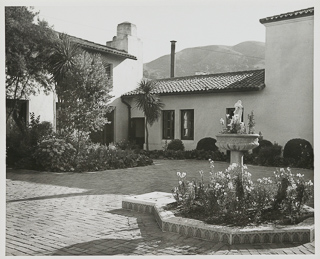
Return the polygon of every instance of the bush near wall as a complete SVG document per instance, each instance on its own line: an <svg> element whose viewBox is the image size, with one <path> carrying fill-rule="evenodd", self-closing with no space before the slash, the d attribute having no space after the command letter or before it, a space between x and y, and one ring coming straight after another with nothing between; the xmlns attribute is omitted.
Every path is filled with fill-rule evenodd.
<svg viewBox="0 0 320 259"><path fill-rule="evenodd" d="M216 143L216 139L209 137L207 137L202 139L197 143L196 150L198 150L213 151L217 151L218 149L218 147L214 144Z"/></svg>
<svg viewBox="0 0 320 259"><path fill-rule="evenodd" d="M287 142L283 151L283 156L281 156L282 151L282 147L276 143L272 144L269 140L259 140L259 145L261 141L261 147L253 149L253 153L246 152L244 155L244 163L249 164L266 166L287 167L293 167L302 168L313 169L313 149L311 145L308 141L300 139L292 139Z"/></svg>
<svg viewBox="0 0 320 259"><path fill-rule="evenodd" d="M82 141L80 145L71 139L57 134L53 134L51 125L46 122L39 122L40 119L30 115L31 122L23 131L15 129L7 133L6 139L7 149L7 157L6 161L7 165L16 168L64 172L69 171L92 171L132 167L149 165L153 163L152 159L134 150L123 150L114 146L110 147L90 142L86 140ZM134 148L134 146L122 142L121 148L127 147Z"/></svg>
<svg viewBox="0 0 320 259"><path fill-rule="evenodd" d="M287 142L284 148L283 153L284 162L288 164L289 165L293 165L298 167L309 168L313 168L314 164L314 154L312 146L309 142L303 139L301 139L295 138L297 139L292 139Z"/></svg>
<svg viewBox="0 0 320 259"><path fill-rule="evenodd" d="M177 160L189 159L206 160L211 159L215 161L226 161L227 157L224 153L217 151L194 150L180 151L182 150L155 150L149 151L141 150L140 153L150 157L150 158L155 159L179 159Z"/></svg>
<svg viewBox="0 0 320 259"><path fill-rule="evenodd" d="M150 158L142 154L137 154L131 150L122 150L114 148L110 149L108 146L92 143L91 142L83 143L77 154L73 144L69 143L62 139L50 139L40 144L35 156L39 166L37 169L49 171L75 171L79 172L90 171L96 171L103 170L124 168L142 166L150 165L154 162Z"/></svg>
<svg viewBox="0 0 320 259"><path fill-rule="evenodd" d="M183 151L185 148L183 142L179 139L175 139L171 141L170 141L168 145L167 146L167 150L179 151Z"/></svg>
<svg viewBox="0 0 320 259"><path fill-rule="evenodd" d="M30 113L30 123L26 125L23 129L19 129L18 127L14 126L6 135L6 164L13 167L29 169L36 169L37 167L36 162L33 156L36 149L40 142L48 136L53 135L52 127L51 123L46 121L40 122L40 116L35 117L34 113Z"/></svg>

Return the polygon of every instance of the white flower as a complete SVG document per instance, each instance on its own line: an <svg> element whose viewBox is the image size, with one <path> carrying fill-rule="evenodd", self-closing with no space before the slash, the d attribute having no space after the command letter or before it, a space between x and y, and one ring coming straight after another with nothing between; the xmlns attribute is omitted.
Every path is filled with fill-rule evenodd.
<svg viewBox="0 0 320 259"><path fill-rule="evenodd" d="M311 186L313 186L313 184L311 180L308 181L310 182L306 183Z"/></svg>
<svg viewBox="0 0 320 259"><path fill-rule="evenodd" d="M228 188L231 189L233 189L233 185L232 182L229 182L228 184Z"/></svg>
<svg viewBox="0 0 320 259"><path fill-rule="evenodd" d="M181 175L181 178L183 178L187 175L186 174L184 171Z"/></svg>
<svg viewBox="0 0 320 259"><path fill-rule="evenodd" d="M202 178L203 175L203 171L201 170L200 169L199 173Z"/></svg>
<svg viewBox="0 0 320 259"><path fill-rule="evenodd" d="M222 117L220 120L220 124L224 125L225 123L224 119Z"/></svg>
<svg viewBox="0 0 320 259"><path fill-rule="evenodd" d="M179 185L182 185L182 181L179 181Z"/></svg>
<svg viewBox="0 0 320 259"><path fill-rule="evenodd" d="M178 175L181 179L181 173L179 172L177 172L177 177Z"/></svg>
<svg viewBox="0 0 320 259"><path fill-rule="evenodd" d="M228 114L226 114L226 117L229 118L231 116Z"/></svg>

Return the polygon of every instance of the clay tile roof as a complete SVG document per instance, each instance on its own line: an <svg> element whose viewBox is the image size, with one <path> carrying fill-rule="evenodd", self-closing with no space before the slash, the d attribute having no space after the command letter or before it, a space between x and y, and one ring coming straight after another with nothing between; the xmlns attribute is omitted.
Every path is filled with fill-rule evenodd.
<svg viewBox="0 0 320 259"><path fill-rule="evenodd" d="M284 20L293 19L308 16L314 15L314 7L309 7L311 8L308 8L296 11L286 13L269 17L264 18L259 20L262 24L279 21Z"/></svg>
<svg viewBox="0 0 320 259"><path fill-rule="evenodd" d="M125 51L114 48L100 44L96 43L86 40L79 38L74 36L68 35L72 40L73 41L78 44L84 48L101 52L106 53L113 54L119 56L120 56L131 59L137 60L138 59L134 56L129 54Z"/></svg>
<svg viewBox="0 0 320 259"><path fill-rule="evenodd" d="M176 94L197 93L217 92L244 91L257 91L262 89L265 87L265 83L264 78L265 72L264 68L259 70L255 70L225 73L205 75L201 75L182 77L171 78L154 80L156 87L154 93L162 95ZM124 96L131 96L136 95L140 93L138 88L123 95Z"/></svg>

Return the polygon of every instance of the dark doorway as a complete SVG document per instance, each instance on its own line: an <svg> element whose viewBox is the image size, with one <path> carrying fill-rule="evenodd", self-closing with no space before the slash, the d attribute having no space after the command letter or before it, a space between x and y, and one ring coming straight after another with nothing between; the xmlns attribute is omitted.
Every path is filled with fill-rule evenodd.
<svg viewBox="0 0 320 259"><path fill-rule="evenodd" d="M145 119L143 118L131 118L130 129L130 140L135 143L142 149L143 149L143 145L145 142Z"/></svg>
<svg viewBox="0 0 320 259"><path fill-rule="evenodd" d="M103 129L102 131L92 132L91 131L90 137L93 142L102 144L107 145L114 142L114 110L110 112L105 115L110 123L106 124Z"/></svg>

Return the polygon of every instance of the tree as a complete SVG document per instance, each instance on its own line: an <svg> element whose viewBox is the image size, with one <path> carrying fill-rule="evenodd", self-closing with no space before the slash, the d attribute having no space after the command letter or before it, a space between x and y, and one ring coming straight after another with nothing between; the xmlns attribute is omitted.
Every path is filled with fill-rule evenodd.
<svg viewBox="0 0 320 259"><path fill-rule="evenodd" d="M29 96L38 92L42 89L46 93L52 89L50 77L48 73L47 60L52 51L53 45L56 39L56 33L48 26L47 22L38 20L36 25L34 21L37 14L27 7L5 7L5 45L6 65L5 69L6 73L6 98L13 100L13 103L7 111L7 115L6 122L11 116L21 130L22 126L21 119L19 115L18 100L23 99L28 99Z"/></svg>
<svg viewBox="0 0 320 259"><path fill-rule="evenodd" d="M59 113L58 121L61 130L68 135L75 133L77 134L88 133L99 130L108 122L106 116L105 116L108 109L108 102L111 97L109 94L110 90L110 86L107 75L100 56L98 55L91 55L87 52L83 52L72 59L73 65L65 74L58 88L59 89L58 94L61 106Z"/></svg>
<svg viewBox="0 0 320 259"><path fill-rule="evenodd" d="M55 87L58 98L58 107L59 113L57 117L57 126L59 133L63 134L67 138L71 137L76 143L77 152L79 152L81 142L87 138L90 132L100 130L108 122L106 115L108 108L108 103L111 97L109 94L111 87L107 74L100 55L96 54L90 54L82 49L67 35L61 34L54 47L54 53L51 55L49 65L51 73L55 82Z"/></svg>
<svg viewBox="0 0 320 259"><path fill-rule="evenodd" d="M146 149L149 150L149 144L148 139L149 135L148 130L148 124L152 126L154 122L158 121L161 115L161 110L164 106L164 105L161 101L158 95L154 94L153 90L154 90L156 86L154 82L146 79L142 79L139 85L140 94L137 95L134 100L137 108L140 110L142 110L145 116L146 120L145 126L146 134Z"/></svg>

